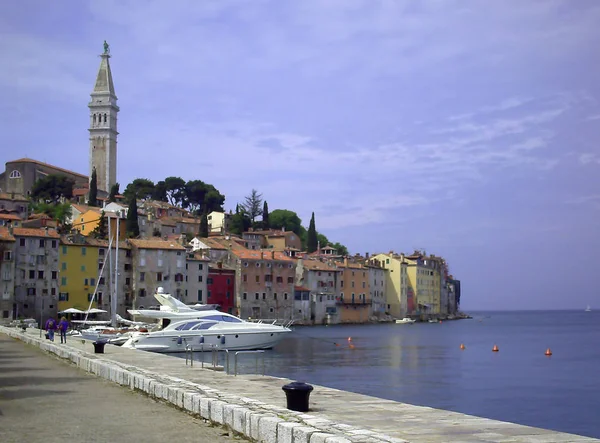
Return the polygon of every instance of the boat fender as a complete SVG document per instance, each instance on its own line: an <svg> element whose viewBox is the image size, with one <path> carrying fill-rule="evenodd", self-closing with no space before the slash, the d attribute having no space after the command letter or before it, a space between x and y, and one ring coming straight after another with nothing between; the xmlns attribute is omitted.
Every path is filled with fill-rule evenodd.
<svg viewBox="0 0 600 443"><path fill-rule="evenodd" d="M224 345L226 340L225 337L225 336L224 334L221 338L221 344L222 344Z"/></svg>

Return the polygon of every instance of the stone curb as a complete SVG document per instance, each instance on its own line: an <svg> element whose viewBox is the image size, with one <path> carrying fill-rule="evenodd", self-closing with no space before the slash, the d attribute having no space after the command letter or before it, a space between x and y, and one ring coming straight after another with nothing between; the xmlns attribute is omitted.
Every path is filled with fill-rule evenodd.
<svg viewBox="0 0 600 443"><path fill-rule="evenodd" d="M130 389L142 392L153 398L167 402L187 412L224 427L253 441L267 443L410 443L405 440L392 437L369 430L357 428L308 414L304 414L267 404L263 402L222 392L212 388L164 374L160 374L100 357L93 354L66 346L59 346L46 340L22 333L17 328L0 327L0 332L69 361L85 371Z"/></svg>

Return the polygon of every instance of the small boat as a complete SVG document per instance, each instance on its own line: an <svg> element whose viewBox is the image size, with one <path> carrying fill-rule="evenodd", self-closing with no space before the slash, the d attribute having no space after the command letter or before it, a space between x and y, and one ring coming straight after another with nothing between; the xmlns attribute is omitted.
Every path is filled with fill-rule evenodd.
<svg viewBox="0 0 600 443"><path fill-rule="evenodd" d="M395 324L413 324L417 321L416 320L406 317L405 318L396 320Z"/></svg>
<svg viewBox="0 0 600 443"><path fill-rule="evenodd" d="M585 312L591 312L591 308L590 305L587 305L586 310L585 308Z"/></svg>
<svg viewBox="0 0 600 443"><path fill-rule="evenodd" d="M429 318L428 323L438 323L438 320L434 319L430 319Z"/></svg>

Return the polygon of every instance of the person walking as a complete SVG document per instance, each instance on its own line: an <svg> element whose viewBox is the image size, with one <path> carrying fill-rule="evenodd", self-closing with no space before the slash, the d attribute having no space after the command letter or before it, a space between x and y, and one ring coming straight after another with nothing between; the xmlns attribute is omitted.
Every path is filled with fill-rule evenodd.
<svg viewBox="0 0 600 443"><path fill-rule="evenodd" d="M46 321L45 325L45 329L47 332L47 337L50 341L54 342L54 335L56 327L56 321L51 317Z"/></svg>
<svg viewBox="0 0 600 443"><path fill-rule="evenodd" d="M61 344L64 343L66 344L66 333L69 327L69 322L65 319L67 318L63 316L60 321L58 325L58 328L60 335L61 340Z"/></svg>

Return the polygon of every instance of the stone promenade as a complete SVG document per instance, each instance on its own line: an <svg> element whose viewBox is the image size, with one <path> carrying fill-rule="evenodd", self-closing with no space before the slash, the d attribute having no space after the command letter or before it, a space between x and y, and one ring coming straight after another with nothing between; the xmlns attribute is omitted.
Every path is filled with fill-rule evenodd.
<svg viewBox="0 0 600 443"><path fill-rule="evenodd" d="M315 385L311 397L311 410L305 414L287 410L285 396L281 387L292 380L254 375L233 375L202 368L197 361L193 367L187 366L184 359L107 345L104 354L94 354L92 343L70 338L68 345L54 344L39 338L39 331L34 329L23 333L20 329L0 327L0 331L69 360L82 369L120 385L144 392L150 397L168 402L190 413L226 427L254 441L285 443L393 443L397 442L424 443L456 442L535 443L568 443L600 442L596 439L471 416L458 413L390 401ZM206 354L205 361L210 360L210 354Z"/></svg>

